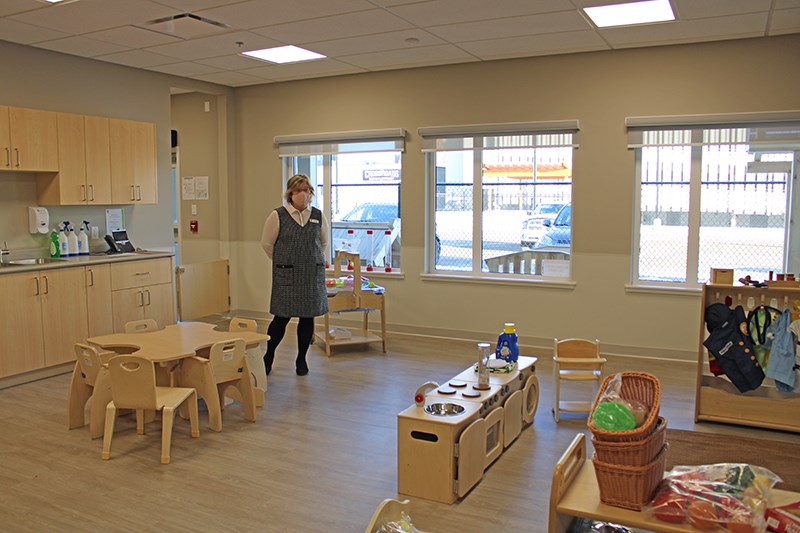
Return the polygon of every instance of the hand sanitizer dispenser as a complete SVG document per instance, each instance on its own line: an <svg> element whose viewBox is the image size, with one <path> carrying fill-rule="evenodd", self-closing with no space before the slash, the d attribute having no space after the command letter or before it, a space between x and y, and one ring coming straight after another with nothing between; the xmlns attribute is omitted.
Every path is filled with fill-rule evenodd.
<svg viewBox="0 0 800 533"><path fill-rule="evenodd" d="M43 207L29 207L28 211L29 213L29 229L31 234L45 234L49 233L49 213L47 209Z"/></svg>

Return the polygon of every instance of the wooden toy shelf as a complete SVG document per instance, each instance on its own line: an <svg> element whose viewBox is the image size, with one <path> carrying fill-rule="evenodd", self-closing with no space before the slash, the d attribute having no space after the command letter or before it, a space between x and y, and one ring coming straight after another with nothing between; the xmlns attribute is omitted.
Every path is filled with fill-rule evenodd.
<svg viewBox="0 0 800 533"><path fill-rule="evenodd" d="M782 310L787 307L794 312L800 309L800 286L783 284L766 288L757 288L748 286L718 285L704 285L700 319L700 339L699 343L695 408L695 421L710 421L796 432L800 432L800 393L784 393L776 390L771 379L765 378L764 382L758 389L741 394L727 378L712 376L708 369L708 355L703 343L708 334L704 321L705 308L713 303L725 303L728 296L733 306L742 305L746 311L760 305L768 305Z"/></svg>
<svg viewBox="0 0 800 533"><path fill-rule="evenodd" d="M324 315L324 331L316 331L316 336L324 343L326 356L330 357L331 346L366 344L376 342L382 342L382 352L386 354L386 331L385 296L383 292L377 293L369 289L363 289L361 285L361 270L359 254L337 251L335 256L334 273L334 279L340 279L342 260L352 261L353 287L344 289L329 289L328 306L330 311ZM349 336L345 338L337 338L330 335L330 313L363 312L363 327L359 329L347 328ZM369 313L377 310L380 314L380 336L369 331Z"/></svg>
<svg viewBox="0 0 800 533"><path fill-rule="evenodd" d="M609 522L637 529L661 533L695 533L699 531L686 523L680 524L664 522L653 517L650 513L630 510L611 506L600 502L598 483L591 460L587 460L585 438L584 434L578 434L557 463L554 471L551 488L548 533L563 533L569 530L570 523L576 517ZM779 506L800 500L800 493L776 489L771 489L769 506Z"/></svg>

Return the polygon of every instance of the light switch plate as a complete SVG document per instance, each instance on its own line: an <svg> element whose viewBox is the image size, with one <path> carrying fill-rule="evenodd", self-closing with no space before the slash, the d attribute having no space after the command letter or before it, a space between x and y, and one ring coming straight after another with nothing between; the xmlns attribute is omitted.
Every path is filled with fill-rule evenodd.
<svg viewBox="0 0 800 533"><path fill-rule="evenodd" d="M197 215L197 206L196 204L192 204L191 207L191 214L193 215Z"/></svg>
<svg viewBox="0 0 800 533"><path fill-rule="evenodd" d="M91 226L91 238L94 239L98 239L99 237L99 230L97 226Z"/></svg>

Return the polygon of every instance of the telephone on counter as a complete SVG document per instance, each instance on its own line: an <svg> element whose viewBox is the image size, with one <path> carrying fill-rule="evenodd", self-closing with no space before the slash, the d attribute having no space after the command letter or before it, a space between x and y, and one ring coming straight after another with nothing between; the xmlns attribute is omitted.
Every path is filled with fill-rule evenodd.
<svg viewBox="0 0 800 533"><path fill-rule="evenodd" d="M104 238L109 247L107 254L126 253L135 252L135 248L128 238L127 231L125 230L112 231L112 235L105 235Z"/></svg>

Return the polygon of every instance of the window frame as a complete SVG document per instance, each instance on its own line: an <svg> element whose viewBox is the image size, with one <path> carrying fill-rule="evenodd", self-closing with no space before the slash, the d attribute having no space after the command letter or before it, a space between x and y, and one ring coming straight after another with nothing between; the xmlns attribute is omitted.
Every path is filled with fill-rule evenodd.
<svg viewBox="0 0 800 533"><path fill-rule="evenodd" d="M572 241L570 245L570 277L546 277L541 275L498 272L486 272L482 271L483 217L474 215L483 213L482 192L484 185L481 171L484 151L498 148L484 145L487 138L507 136L531 136L531 146L513 146L508 148L524 148L541 149L550 147L571 148L573 152L579 148L579 121L575 120L525 122L424 127L418 128L418 133L422 139L422 151L425 157L425 229L423 277L430 279L457 279L461 281L524 282L546 283L555 286L574 286L572 279ZM436 153L445 151L472 151L472 246L471 269L467 271L445 270L436 270L436 196L437 192ZM551 135L555 136L569 134L569 144L539 143ZM574 186L574 175L569 186Z"/></svg>
<svg viewBox="0 0 800 533"><path fill-rule="evenodd" d="M776 112L699 115L628 117L625 122L628 133L628 148L634 150L634 183L630 278L630 287L642 289L659 288L696 291L703 286L698 281L699 273L703 148L720 144L747 144L750 150L765 149L790 152L795 152L792 173L788 178L788 183L783 265L785 272L795 272L800 265L800 248L796 226L791 213L800 206L800 187L795 186L800 159L800 111L774 111ZM688 130L691 136L689 142L675 143L680 146L690 146L689 211L685 281L641 279L639 270L642 212L641 208L643 165L642 148L660 145L646 142L647 132ZM704 132L709 130L747 128L749 143L732 141L721 143L704 140Z"/></svg>

